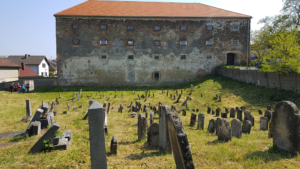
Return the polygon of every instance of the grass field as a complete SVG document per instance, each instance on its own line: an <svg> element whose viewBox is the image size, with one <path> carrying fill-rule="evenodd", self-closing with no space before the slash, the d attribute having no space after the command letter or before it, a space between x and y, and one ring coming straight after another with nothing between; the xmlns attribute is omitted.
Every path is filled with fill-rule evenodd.
<svg viewBox="0 0 300 169"><path fill-rule="evenodd" d="M149 87L151 94L150 98L140 100L142 104L151 104L157 106L160 101L165 105L176 105L177 111L186 107L181 105L188 95L193 99L188 102L189 109L186 116L180 114L190 145L195 168L300 168L300 155L294 157L274 150L272 140L268 138L268 131L259 131L259 118L258 109L265 111L267 105L284 100L292 101L299 107L300 95L296 93L263 88L218 76L210 76L194 82L194 92L190 96L190 84L174 86L180 92L183 88L183 95L178 104L160 91L169 89L169 94L176 94L172 87ZM41 87L30 93L20 94L0 91L0 133L7 132L25 130L29 123L21 123L21 118L26 115L25 100L30 98L33 113L44 102L52 102L61 94L63 98L59 99L60 104L55 108L58 112L54 119L61 126L60 130L71 130L73 135L73 141L68 151L53 151L48 153L28 154L29 150L42 135L36 136L26 139L8 139L0 140L0 168L90 168L90 156L88 120L82 120L88 108L89 99L85 95L91 96L93 91L93 100L102 103L106 101L106 97L110 97L109 102L113 108L108 116L108 129L109 133L106 137L106 143L107 161L109 168L177 168L172 154L160 154L159 151L147 148L146 140L137 141L137 118L130 118L127 106L138 99L137 95L143 95L148 87L75 87L76 92L82 89L82 99L72 102L74 87L51 87L48 93L46 87ZM255 118L255 125L252 129L250 135L243 134L242 138L232 138L232 142L218 142L216 134L210 134L207 130L209 120L217 118L213 115L206 113L207 106L211 106L214 110L219 106L224 113L225 107L229 108L245 106L246 110L250 110ZM192 109L198 109L205 114L205 127L204 131L189 126ZM113 135L118 135L118 156L110 155L110 141ZM120 104L123 104L124 109L123 113L116 113ZM222 96L222 102L213 99L217 93ZM67 115L62 112L67 110L66 100L71 105ZM154 122L159 123L158 114L154 114ZM84 108L79 108L75 111L70 110L74 107L78 107L82 103ZM100 93L105 94L104 98L100 100ZM69 90L63 93L64 88ZM137 94L132 94L134 89ZM227 118L230 123L232 118ZM151 97L154 91L155 97ZM117 98L113 97L117 94Z"/></svg>

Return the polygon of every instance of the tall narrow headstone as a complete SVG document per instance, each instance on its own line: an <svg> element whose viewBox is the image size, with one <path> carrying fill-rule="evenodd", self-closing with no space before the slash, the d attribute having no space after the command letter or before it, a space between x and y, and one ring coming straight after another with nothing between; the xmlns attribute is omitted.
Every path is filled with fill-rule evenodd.
<svg viewBox="0 0 300 169"><path fill-rule="evenodd" d="M209 115L211 111L211 107L208 106L207 108L207 112Z"/></svg>
<svg viewBox="0 0 300 169"><path fill-rule="evenodd" d="M204 120L205 118L203 113L199 113L198 116L198 127L196 128L203 130L204 128Z"/></svg>
<svg viewBox="0 0 300 169"><path fill-rule="evenodd" d="M177 101L176 102L178 103L181 97L181 93L178 97Z"/></svg>
<svg viewBox="0 0 300 169"><path fill-rule="evenodd" d="M239 119L234 119L231 121L232 135L234 137L241 138L242 136L242 125Z"/></svg>
<svg viewBox="0 0 300 169"><path fill-rule="evenodd" d="M175 114L171 112L167 114L168 134L172 149L176 165L176 168L181 169L193 169L195 168L193 162L192 156L188 139L187 135L183 127L183 125L178 114Z"/></svg>
<svg viewBox="0 0 300 169"><path fill-rule="evenodd" d="M251 114L249 115L248 115L247 119L251 122L252 126L254 126L255 120L253 115Z"/></svg>
<svg viewBox="0 0 300 169"><path fill-rule="evenodd" d="M265 131L269 130L268 129L268 118L266 117L261 117L260 120L260 130Z"/></svg>
<svg viewBox="0 0 300 169"><path fill-rule="evenodd" d="M32 116L31 105L30 99L26 99L26 116Z"/></svg>
<svg viewBox="0 0 300 169"><path fill-rule="evenodd" d="M153 124L153 112L150 112L150 125Z"/></svg>
<svg viewBox="0 0 300 169"><path fill-rule="evenodd" d="M233 108L231 108L230 111L230 116L231 118L235 118L236 110Z"/></svg>
<svg viewBox="0 0 300 169"><path fill-rule="evenodd" d="M264 116L265 117L269 118L268 119L268 123L271 119L272 115L270 110L266 110Z"/></svg>
<svg viewBox="0 0 300 169"><path fill-rule="evenodd" d="M191 83L191 92L193 92L193 85Z"/></svg>
<svg viewBox="0 0 300 169"><path fill-rule="evenodd" d="M111 154L116 155L117 155L117 136L115 135L113 135L111 142L110 150Z"/></svg>
<svg viewBox="0 0 300 169"><path fill-rule="evenodd" d="M146 116L145 118L144 114L139 114L138 117L138 140L141 140L146 138L146 128L147 124L146 126L147 121Z"/></svg>
<svg viewBox="0 0 300 169"><path fill-rule="evenodd" d="M163 153L164 152L172 153L171 152L171 147L169 138L167 120L167 115L172 112L171 111L169 106L162 106L162 110L159 119L159 151Z"/></svg>
<svg viewBox="0 0 300 169"><path fill-rule="evenodd" d="M216 125L216 135L218 135L220 124L221 126L221 118L218 117L216 120L215 127Z"/></svg>
<svg viewBox="0 0 300 169"><path fill-rule="evenodd" d="M242 117L242 110L238 108L237 111L237 120L238 118L241 122L243 120Z"/></svg>
<svg viewBox="0 0 300 169"><path fill-rule="evenodd" d="M190 126L194 126L196 122L196 119L197 115L193 113L192 112L190 122Z"/></svg>
<svg viewBox="0 0 300 169"><path fill-rule="evenodd" d="M215 125L215 121L216 120L212 119L209 121L208 130L211 134L214 134L216 126Z"/></svg>
<svg viewBox="0 0 300 169"><path fill-rule="evenodd" d="M77 94L78 102L80 100L80 96L78 92Z"/></svg>
<svg viewBox="0 0 300 169"><path fill-rule="evenodd" d="M107 161L105 140L104 125L104 115L103 108L102 104L98 103L99 102L95 102L89 107L88 111L89 115L89 136L90 144L91 164L91 168L94 169L107 168Z"/></svg>

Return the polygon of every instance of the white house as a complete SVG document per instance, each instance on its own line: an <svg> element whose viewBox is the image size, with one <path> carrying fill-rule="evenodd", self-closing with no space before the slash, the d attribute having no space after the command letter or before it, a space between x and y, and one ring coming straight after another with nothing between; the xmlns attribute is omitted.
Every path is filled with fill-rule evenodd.
<svg viewBox="0 0 300 169"><path fill-rule="evenodd" d="M26 54L24 55L26 56L15 55L11 55L6 59L8 59L13 62L19 65L20 65L23 63L37 74L40 76L49 77L49 63L46 57L47 56L33 56Z"/></svg>

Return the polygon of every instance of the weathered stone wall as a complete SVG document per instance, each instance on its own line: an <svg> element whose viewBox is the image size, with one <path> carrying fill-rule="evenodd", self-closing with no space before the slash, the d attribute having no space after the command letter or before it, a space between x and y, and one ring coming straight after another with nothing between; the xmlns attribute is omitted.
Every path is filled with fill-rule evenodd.
<svg viewBox="0 0 300 169"><path fill-rule="evenodd" d="M216 73L216 67L226 63L227 53L235 53L234 64L247 64L247 50L248 20L244 19L171 19L167 18L153 19L140 18L138 19L83 17L72 18L68 17L62 18L57 16L56 21L57 55L58 85L93 85L108 86L135 85L139 86L144 85L169 85L183 83L203 77L209 74ZM80 45L72 45L72 39L80 39ZM159 80L155 80L153 72L160 72ZM107 30L100 30L100 24L107 24ZM180 25L187 25L187 31L180 31ZM108 45L100 45L101 38L107 40ZM134 46L127 46L127 40L134 40ZM161 46L154 46L154 40L161 40ZM180 46L180 40L187 40L187 46ZM239 40L239 45L232 47L232 40ZM233 25L238 25L240 30L236 31L231 30ZM213 46L206 46L207 40L213 40ZM207 25L213 25L213 31L207 31ZM80 29L72 29L72 24L78 24ZM134 25L134 30L127 30L127 25ZM161 27L161 31L153 31L156 25ZM128 60L127 55L134 55L134 60ZM181 61L181 55L186 55L186 59ZM106 59L101 58L102 55L106 55ZM159 60L154 58L159 55ZM210 55L211 59L206 58Z"/></svg>

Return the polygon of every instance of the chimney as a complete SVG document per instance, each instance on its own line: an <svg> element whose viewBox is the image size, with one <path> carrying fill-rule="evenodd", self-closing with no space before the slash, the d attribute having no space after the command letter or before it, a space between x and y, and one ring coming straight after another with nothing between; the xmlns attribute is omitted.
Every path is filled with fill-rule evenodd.
<svg viewBox="0 0 300 169"><path fill-rule="evenodd" d="M25 54L25 59L29 58L28 57L28 54Z"/></svg>
<svg viewBox="0 0 300 169"><path fill-rule="evenodd" d="M26 71L25 70L25 65L22 61L21 66L22 70Z"/></svg>

